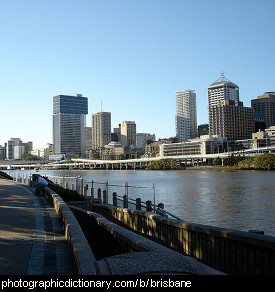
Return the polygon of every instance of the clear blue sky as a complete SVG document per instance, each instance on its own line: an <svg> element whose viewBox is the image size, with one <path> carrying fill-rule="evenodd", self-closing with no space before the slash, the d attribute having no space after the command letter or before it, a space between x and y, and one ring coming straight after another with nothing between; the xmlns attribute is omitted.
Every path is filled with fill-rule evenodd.
<svg viewBox="0 0 275 292"><path fill-rule="evenodd" d="M269 0L99 0L0 0L0 114L1 118L0 141L2 145L11 137L20 137L24 142L29 140L34 142L34 148L43 147L52 142L52 99L54 95L80 93L89 98L89 113L87 117L87 126L91 126L91 114L100 111L101 99L103 104L103 111L110 111L112 115L112 128L117 127L122 120L134 120L137 125L137 132L150 132L159 138L175 136L175 107L174 96L177 90L194 89L197 95L197 104L198 124L208 123L207 98L207 87L220 77L220 72L224 71L226 77L238 85L240 89L240 100L244 102L244 106L250 106L250 100L267 91L275 91L275 1Z"/></svg>

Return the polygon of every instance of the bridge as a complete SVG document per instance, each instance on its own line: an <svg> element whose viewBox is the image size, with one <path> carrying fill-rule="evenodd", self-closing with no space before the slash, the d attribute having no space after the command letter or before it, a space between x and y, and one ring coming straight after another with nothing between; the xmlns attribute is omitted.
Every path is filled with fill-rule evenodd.
<svg viewBox="0 0 275 292"><path fill-rule="evenodd" d="M188 163L188 162L192 165L198 165L204 161L219 158L223 160L233 155L240 155L246 157L252 157L261 154L265 152L273 153L275 150L275 145L271 146L249 149L245 149L238 151L225 152L221 153L207 154L200 154L184 155L168 156L146 157L139 158L133 159L111 160L88 159L84 158L67 160L61 161L42 163L37 162L29 163L24 162L16 163L10 163L0 164L0 168L7 169L7 166L14 168L22 168L22 167L30 169L36 168L45 169L73 169L77 168L90 169L102 168L109 169L143 169L145 168L154 161L157 161L163 159L172 159L181 163Z"/></svg>

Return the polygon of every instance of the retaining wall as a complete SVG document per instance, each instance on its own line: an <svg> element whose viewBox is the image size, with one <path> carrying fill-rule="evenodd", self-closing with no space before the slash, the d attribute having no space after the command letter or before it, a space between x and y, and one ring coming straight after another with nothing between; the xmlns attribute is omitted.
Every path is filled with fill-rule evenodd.
<svg viewBox="0 0 275 292"><path fill-rule="evenodd" d="M191 223L165 218L156 214L147 212L114 207L100 204L90 205L90 210L101 214L109 220L114 220L161 244L179 252L183 254L191 256L203 263L213 268L228 274L237 275L275 275L275 237L244 232L204 225ZM79 208L81 203L75 203Z"/></svg>
<svg viewBox="0 0 275 292"><path fill-rule="evenodd" d="M45 187L43 191L45 196L46 197L51 200L55 209L57 214L61 217L65 231L65 235L67 239L70 243L73 250L74 258L78 274L81 275L95 275L95 264L96 260L92 251L84 235L80 226L75 217L68 206L58 194L57 194L48 187Z"/></svg>

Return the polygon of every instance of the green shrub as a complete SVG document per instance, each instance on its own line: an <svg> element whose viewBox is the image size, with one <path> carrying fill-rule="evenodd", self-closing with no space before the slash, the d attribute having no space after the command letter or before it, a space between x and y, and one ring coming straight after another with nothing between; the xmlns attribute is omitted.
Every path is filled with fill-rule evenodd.
<svg viewBox="0 0 275 292"><path fill-rule="evenodd" d="M238 168L242 169L246 169L265 170L269 170L275 169L275 154L267 153L263 153L265 154L255 156L255 157L243 160L238 163Z"/></svg>
<svg viewBox="0 0 275 292"><path fill-rule="evenodd" d="M78 191L66 189L60 186L49 185L51 186L49 187L55 192L65 201L80 201L85 199L77 192Z"/></svg>

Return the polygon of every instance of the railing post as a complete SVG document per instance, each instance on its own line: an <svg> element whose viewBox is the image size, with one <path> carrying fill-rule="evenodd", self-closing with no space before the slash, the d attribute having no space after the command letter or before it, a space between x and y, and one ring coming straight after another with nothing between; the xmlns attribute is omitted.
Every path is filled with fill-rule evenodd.
<svg viewBox="0 0 275 292"><path fill-rule="evenodd" d="M123 197L123 204L124 208L128 208L128 184L129 183L125 182L125 195Z"/></svg>
<svg viewBox="0 0 275 292"><path fill-rule="evenodd" d="M106 191L107 201L108 203L108 180L106 183Z"/></svg>
<svg viewBox="0 0 275 292"><path fill-rule="evenodd" d="M146 211L151 212L152 210L152 201L148 200L146 202Z"/></svg>
<svg viewBox="0 0 275 292"><path fill-rule="evenodd" d="M100 187L97 191L98 198L101 199L101 190Z"/></svg>
<svg viewBox="0 0 275 292"><path fill-rule="evenodd" d="M127 195L124 195L123 198L123 208L128 208L128 199Z"/></svg>
<svg viewBox="0 0 275 292"><path fill-rule="evenodd" d="M108 204L108 202L107 191L105 190L103 190L103 204Z"/></svg>
<svg viewBox="0 0 275 292"><path fill-rule="evenodd" d="M87 183L83 188L83 196L86 198L87 197L88 185Z"/></svg>
<svg viewBox="0 0 275 292"><path fill-rule="evenodd" d="M75 179L75 189L79 194L79 181L77 176Z"/></svg>
<svg viewBox="0 0 275 292"><path fill-rule="evenodd" d="M164 204L162 203L160 203L157 205L156 214L163 216L165 216L165 215L162 211L161 213L161 209L164 209Z"/></svg>
<svg viewBox="0 0 275 292"><path fill-rule="evenodd" d="M79 191L80 195L84 196L83 195L83 178L81 175L78 180L79 183L80 181Z"/></svg>
<svg viewBox="0 0 275 292"><path fill-rule="evenodd" d="M113 206L117 206L117 193L115 192L113 192Z"/></svg>
<svg viewBox="0 0 275 292"><path fill-rule="evenodd" d="M92 179L92 181L91 194L90 194L93 199L94 197L94 183Z"/></svg>
<svg viewBox="0 0 275 292"><path fill-rule="evenodd" d="M141 210L141 198L136 198L136 210Z"/></svg>

